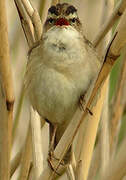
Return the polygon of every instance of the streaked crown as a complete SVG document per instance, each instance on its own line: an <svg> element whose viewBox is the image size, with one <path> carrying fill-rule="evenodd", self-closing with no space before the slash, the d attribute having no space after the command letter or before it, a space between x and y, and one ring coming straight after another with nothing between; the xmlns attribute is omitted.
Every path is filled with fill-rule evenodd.
<svg viewBox="0 0 126 180"><path fill-rule="evenodd" d="M44 30L47 31L49 29L54 26L73 26L76 30L80 31L81 29L81 24L77 14L77 10L74 6L67 3L62 3L64 4L58 4L55 6L51 6L48 11L48 14L47 19L45 23Z"/></svg>

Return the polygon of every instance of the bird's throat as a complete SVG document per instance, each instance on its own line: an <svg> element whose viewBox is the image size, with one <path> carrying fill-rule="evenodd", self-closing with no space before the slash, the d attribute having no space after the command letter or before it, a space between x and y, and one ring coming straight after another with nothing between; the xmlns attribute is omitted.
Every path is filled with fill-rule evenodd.
<svg viewBox="0 0 126 180"><path fill-rule="evenodd" d="M78 48L80 43L80 36L79 32L74 29L73 27L68 27L70 26L65 27L61 26L62 27L55 26L49 30L44 34L43 39L44 37L44 43L45 41L44 45L47 47L51 47L55 49L58 47L60 51L61 49L62 51L70 49L71 50L75 48Z"/></svg>

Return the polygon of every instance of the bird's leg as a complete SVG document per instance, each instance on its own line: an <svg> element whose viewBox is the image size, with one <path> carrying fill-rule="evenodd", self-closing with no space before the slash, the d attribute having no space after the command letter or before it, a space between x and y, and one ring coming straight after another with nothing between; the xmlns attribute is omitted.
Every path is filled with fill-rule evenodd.
<svg viewBox="0 0 126 180"><path fill-rule="evenodd" d="M50 122L49 124L49 128L50 138L49 151L48 162L50 167L56 174L60 176L56 170L55 170L53 166L52 161L53 158L57 160L59 160L54 157L54 151L56 144L55 140L56 142L56 134L57 128L57 124L53 125L55 124L52 125Z"/></svg>
<svg viewBox="0 0 126 180"><path fill-rule="evenodd" d="M49 124L50 138L50 142L49 149L49 153L50 159L53 154L55 146L55 140L57 128L57 124L53 125L51 123Z"/></svg>
<svg viewBox="0 0 126 180"><path fill-rule="evenodd" d="M84 100L85 94L84 92L84 94L80 96L79 102L79 106L81 110L84 110L84 108L83 104L85 103L85 98ZM86 108L86 109L90 115L94 115L93 114L89 108Z"/></svg>

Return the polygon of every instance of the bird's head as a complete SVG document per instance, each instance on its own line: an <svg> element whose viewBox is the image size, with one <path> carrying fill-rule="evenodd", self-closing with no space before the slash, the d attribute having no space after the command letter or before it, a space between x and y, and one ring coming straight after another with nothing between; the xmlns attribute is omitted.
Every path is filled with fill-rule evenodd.
<svg viewBox="0 0 126 180"><path fill-rule="evenodd" d="M59 28L63 28L71 26L77 30L77 31L81 31L82 26L79 19L77 14L77 10L74 6L67 3L60 4L60 3L55 6L52 6L49 8L47 18L44 25L44 32L47 32L50 28L54 27L54 26Z"/></svg>

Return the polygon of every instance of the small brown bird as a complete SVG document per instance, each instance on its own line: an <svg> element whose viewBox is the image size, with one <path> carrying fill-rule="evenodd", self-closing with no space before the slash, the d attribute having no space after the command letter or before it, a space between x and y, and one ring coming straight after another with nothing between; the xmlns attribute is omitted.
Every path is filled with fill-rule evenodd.
<svg viewBox="0 0 126 180"><path fill-rule="evenodd" d="M59 141L72 118L78 106L80 97L85 94L97 72L100 63L97 56L94 55L94 51L91 45L85 38L83 35L82 26L77 14L77 9L72 5L65 3L61 4L58 4L49 8L47 18L43 28L43 32L41 40L29 51L29 57L25 79L25 86L32 106L39 114L42 117L50 124L50 137L51 135L50 151L52 151L55 147Z"/></svg>

